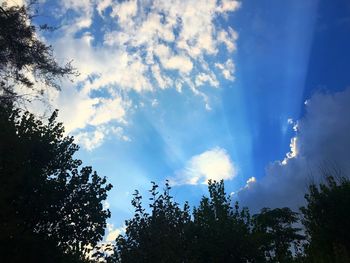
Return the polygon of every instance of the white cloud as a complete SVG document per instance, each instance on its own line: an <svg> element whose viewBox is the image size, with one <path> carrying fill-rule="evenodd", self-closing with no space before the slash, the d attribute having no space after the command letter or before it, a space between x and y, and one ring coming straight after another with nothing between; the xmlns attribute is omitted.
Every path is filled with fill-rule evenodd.
<svg viewBox="0 0 350 263"><path fill-rule="evenodd" d="M241 5L240 2L236 1L228 0L222 0L220 4L217 8L218 11L221 12L234 11L238 9Z"/></svg>
<svg viewBox="0 0 350 263"><path fill-rule="evenodd" d="M184 56L178 56L174 55L161 62L163 62L163 66L168 69L173 69L178 70L183 73L188 73L192 70L193 66L193 65L191 61L188 57Z"/></svg>
<svg viewBox="0 0 350 263"><path fill-rule="evenodd" d="M110 208L110 204L107 200L103 202L103 209L106 210Z"/></svg>
<svg viewBox="0 0 350 263"><path fill-rule="evenodd" d="M112 0L100 0L99 2L98 0L97 6L97 10L101 17L102 15L103 17L103 13L110 5L111 7L112 1Z"/></svg>
<svg viewBox="0 0 350 263"><path fill-rule="evenodd" d="M257 181L255 177L250 177L246 182L246 186L244 187L248 188L253 187L251 186L257 182L255 181Z"/></svg>
<svg viewBox="0 0 350 263"><path fill-rule="evenodd" d="M293 158L297 157L298 151L297 147L297 143L298 137L294 137L291 139L290 146L290 153L289 151L286 155L286 157L282 162L283 165L287 164L288 160Z"/></svg>
<svg viewBox="0 0 350 263"><path fill-rule="evenodd" d="M177 0L173 1L160 1L156 0L145 3L139 3L135 0L116 2L106 0L98 2L96 8L94 2L86 0L80 1L64 0L62 4L63 10L71 9L78 13L69 26L63 27L63 37L54 43L57 51L61 56L72 58L77 66L83 80L92 75L96 76L92 85L97 88L107 85L113 85L117 88L128 89L133 89L137 91L152 90L152 76L163 89L166 84L158 80L182 78L181 74L169 76L162 68L179 71L179 73L190 73L194 67L202 74L201 63L194 64L192 59L199 60L203 58L204 54L217 54L217 44L222 43L232 52L235 48L235 42L237 38L237 34L231 27L226 30L222 29L217 32L215 21L216 17L236 10L239 6L238 1L221 1L211 0L199 2L194 0L188 1ZM90 32L78 38L76 34L81 28L89 28L94 18L94 7L100 15L109 7L113 10L108 15L112 23L115 17L120 27L116 31L114 27L104 27L104 41L99 45L95 46L91 44L94 39ZM232 72L228 68L225 78L232 79ZM155 54L159 57L160 63L154 58ZM172 85L171 81L166 81L167 85ZM176 38L174 31L179 32ZM103 14L105 20L107 14Z"/></svg>
<svg viewBox="0 0 350 263"><path fill-rule="evenodd" d="M223 64L219 63L215 63L215 67L216 67L221 70L222 74L223 75L225 79L233 81L234 80L234 76L233 75L235 71L235 66L232 60L230 59L229 59Z"/></svg>
<svg viewBox="0 0 350 263"><path fill-rule="evenodd" d="M107 123L113 120L116 120L120 122L125 122L124 118L125 114L125 111L129 104L121 99L121 97L116 97L111 99L101 98L97 99L98 103L99 104L95 107L95 111L89 122L90 125L98 126L99 125Z"/></svg>
<svg viewBox="0 0 350 263"><path fill-rule="evenodd" d="M170 78L166 76L162 76L160 68L158 64L154 64L151 69L154 77L156 80L160 88L163 89L169 87L173 84L173 82Z"/></svg>
<svg viewBox="0 0 350 263"><path fill-rule="evenodd" d="M159 103L157 99L153 99L151 103L152 108L153 107L157 107Z"/></svg>
<svg viewBox="0 0 350 263"><path fill-rule="evenodd" d="M156 48L154 52L158 57L163 67L167 69L172 69L177 70L183 73L188 73L192 70L193 66L192 62L191 61L187 56L181 55L174 55L169 47L165 45L161 44L156 47Z"/></svg>
<svg viewBox="0 0 350 263"><path fill-rule="evenodd" d="M0 5L1 5L6 2L8 4L6 5L10 7L13 6L20 6L24 5L26 1L24 0L12 0L8 1L4 0L0 0Z"/></svg>
<svg viewBox="0 0 350 263"><path fill-rule="evenodd" d="M173 88L180 92L187 87L204 100L206 109L210 110L210 98L198 88L207 83L213 87L218 87L220 80L211 69L215 63L219 45L224 45L230 53L236 50L237 33L231 28L224 29L217 24L217 18L221 16L225 17L239 8L239 2L234 0L201 0L182 0L164 1L160 0L140 1L133 0L121 1L105 0L101 1L85 0L81 1L65 0L60 2L60 11L55 10L51 13L63 24L55 33L57 37L48 40L54 47L57 57L71 59L80 74L77 79L80 90L75 90L72 84L64 84L60 93L53 100L53 106L59 108L61 118L64 122L68 132L80 133L80 139L90 150L102 143L105 138L97 128L116 121L121 125L126 124L132 103L128 98L128 91L143 92L152 92L158 89ZM220 65L223 77L229 80L234 80L234 63L230 59ZM97 18L103 20L103 25L97 27L94 23ZM83 130L90 126L94 126L94 130ZM65 15L71 10L70 17ZM100 32L95 35L96 30ZM88 136L92 136L88 141Z"/></svg>
<svg viewBox="0 0 350 263"><path fill-rule="evenodd" d="M296 135L291 141L290 150L286 158L282 161L277 161L269 165L266 170L266 175L250 187L239 192L238 197L243 205L247 205L254 211L266 206L274 208L275 207L288 206L294 209L297 209L304 204L304 194L307 189L307 185L312 181L317 182L322 179L322 174L319 168L326 168L331 170L335 167L343 171L343 175L348 176L350 172L349 152L350 146L350 138L349 134L350 128L350 87L344 91L333 94L316 94L307 102L305 116L297 122Z"/></svg>
<svg viewBox="0 0 350 263"><path fill-rule="evenodd" d="M77 143L86 149L86 150L91 151L100 146L103 142L109 135L109 137L113 136L118 139L127 142L132 140L129 137L124 134L124 130L120 127L116 127L111 125L107 126L103 126L99 126L92 131L79 131L73 134L75 137L75 142Z"/></svg>
<svg viewBox="0 0 350 263"><path fill-rule="evenodd" d="M210 179L218 181L222 179L229 180L235 177L237 173L237 169L231 160L226 150L218 147L209 150L204 152L198 155L193 156L187 163L184 169L176 173L175 177L170 180L171 184L175 185L190 184L199 184L206 183Z"/></svg>
<svg viewBox="0 0 350 263"><path fill-rule="evenodd" d="M125 1L121 2L118 4L113 4L112 9L113 10L111 14L111 16L119 17L118 18L119 22L122 26L129 22L137 13L137 1L135 0L128 0L130 1Z"/></svg>
<svg viewBox="0 0 350 263"><path fill-rule="evenodd" d="M118 236L124 234L126 230L126 226L121 227L119 228L115 228L113 224L107 224L107 229L108 233L105 240L107 242L114 242Z"/></svg>
<svg viewBox="0 0 350 263"><path fill-rule="evenodd" d="M82 132L75 135L75 140L78 144L83 146L83 147L89 151L90 151L101 145L102 142L105 136L105 134L100 130L96 130L93 132Z"/></svg>
<svg viewBox="0 0 350 263"><path fill-rule="evenodd" d="M205 83L209 83L212 87L218 87L219 85L219 84L218 80L217 80L215 75L211 74L211 75L203 73L201 73L198 75L197 76L195 80L195 84L198 86L201 86L205 84Z"/></svg>
<svg viewBox="0 0 350 263"><path fill-rule="evenodd" d="M127 125L126 116L127 110L131 107L131 103L127 98L123 98L117 94L111 95L107 98L99 97L91 98L88 93L83 90L78 90L68 85L63 85L61 91L51 90L46 95L52 106L52 107L60 109L59 116L60 121L63 121L65 125L65 129L67 133L72 133L85 128L88 126L92 126L97 127L106 125L112 122L115 122L121 125ZM37 109L34 109L35 112L41 112ZM100 136L93 136L96 138ZM32 107L37 105L31 105Z"/></svg>
<svg viewBox="0 0 350 263"><path fill-rule="evenodd" d="M236 49L236 41L238 38L238 33L231 28L230 27L228 31L226 31L222 30L218 32L218 36L217 37L218 41L223 43L225 44L228 51L231 52L235 51Z"/></svg>

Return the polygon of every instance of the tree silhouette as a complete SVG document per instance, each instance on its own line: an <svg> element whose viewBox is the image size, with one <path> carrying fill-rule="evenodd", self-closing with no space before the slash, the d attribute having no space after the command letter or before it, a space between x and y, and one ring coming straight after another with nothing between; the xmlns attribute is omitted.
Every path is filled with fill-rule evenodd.
<svg viewBox="0 0 350 263"><path fill-rule="evenodd" d="M24 6L16 6L8 7L5 2L0 7L0 75L1 79L0 84L0 100L14 100L24 94L17 94L14 88L15 85L21 85L33 91L39 88L34 86L35 82L39 82L51 87L59 89L59 85L57 81L62 77L77 74L69 62L61 67L53 56L53 52L52 47L47 45L40 40L37 35L37 28L31 23L33 16L28 8ZM48 29L48 25L43 25L40 29ZM36 90L40 93L42 90Z"/></svg>
<svg viewBox="0 0 350 263"><path fill-rule="evenodd" d="M64 137L64 129L61 123L56 122L57 112L56 110L46 124L37 119L32 114L15 109L11 103L1 103L0 108L0 157L0 238L2 246L8 258L18 258L18 262L27 262L27 255L28 244L42 246L43 244L52 250L51 257L57 252L73 255L78 258L82 258L88 247L94 247L103 237L107 219L110 215L109 211L103 209L102 203L111 187L104 178L99 177L90 167L81 167L82 162L72 156L79 148L73 141L73 137ZM6 262L17 262L12 259ZM33 258L38 257L34 252ZM45 261L41 257L40 262Z"/></svg>
<svg viewBox="0 0 350 263"><path fill-rule="evenodd" d="M332 173L325 174L325 181L319 185L313 184L309 185L309 192L305 196L307 203L306 207L301 208L303 215L303 222L308 238L309 243L306 250L307 254L308 262L331 263L337 263L350 262L350 182L348 178L340 176L332 175Z"/></svg>
<svg viewBox="0 0 350 263"><path fill-rule="evenodd" d="M275 209L263 208L260 213L253 216L254 232L260 236L263 249L267 262L294 262L294 258L301 253L302 241L304 240L304 236L300 234L301 229L294 226L299 220L297 213L286 207L284 208L277 208Z"/></svg>
<svg viewBox="0 0 350 263"><path fill-rule="evenodd" d="M195 246L194 250L197 255L196 262L250 262L254 259L257 263L262 258L262 254L260 253L251 233L251 220L249 212L247 208L240 209L237 202L233 208L230 206L231 200L226 194L224 188L224 182L208 181L209 198L203 197L198 208L195 208L193 212Z"/></svg>
<svg viewBox="0 0 350 263"><path fill-rule="evenodd" d="M303 220L299 221L299 214L286 207L272 209L264 208L258 213L252 216L247 208L240 208L236 202L232 208L230 197L225 193L224 182L208 181L209 197L202 197L199 206L194 208L191 216L187 202L183 210L173 200L170 194L170 188L167 183L162 194L158 193L158 187L154 182L151 191L151 198L150 211L143 207L141 195L136 191L132 203L135 209L134 217L126 222L126 233L117 237L114 254L105 258L107 262L220 262L268 263L312 263L321 262L342 263L349 262L349 226L350 218L348 209L350 202L350 181L342 177L336 181L333 176L328 176L326 182L318 186L314 184L310 185L310 191L306 196L307 206L301 209L303 214ZM302 231L301 221L305 225ZM303 234L307 235L307 242Z"/></svg>
<svg viewBox="0 0 350 263"><path fill-rule="evenodd" d="M170 187L167 182L162 193L158 193L158 185L152 183L151 195L150 199L152 203L149 206L151 211L148 213L142 204L142 196L136 191L132 201L135 211L134 217L126 222L126 231L125 236L120 235L117 239L115 252L116 262L185 262L187 255L186 227L190 220L189 206L186 203L182 210L170 195Z"/></svg>

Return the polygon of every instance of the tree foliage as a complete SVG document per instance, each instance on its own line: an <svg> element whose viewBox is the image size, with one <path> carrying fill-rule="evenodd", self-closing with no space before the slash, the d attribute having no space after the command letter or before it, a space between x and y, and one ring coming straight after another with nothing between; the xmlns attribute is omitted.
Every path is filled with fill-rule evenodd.
<svg viewBox="0 0 350 263"><path fill-rule="evenodd" d="M24 244L35 246L48 245L54 254L60 251L67 254L82 255L86 252L88 246L95 246L103 237L107 219L110 215L109 211L103 209L102 203L111 187L104 178L99 177L90 167L81 167L82 162L73 156L79 147L73 141L73 137L64 137L64 129L61 123L56 122L57 112L56 110L46 124L37 119L32 114L15 109L10 103L2 103L0 107L0 157L0 239L2 245L9 257L15 257L26 256L22 253Z"/></svg>
<svg viewBox="0 0 350 263"><path fill-rule="evenodd" d="M232 208L230 197L224 192L224 182L208 181L209 197L202 197L199 206L193 209L192 216L187 202L182 210L178 204L174 202L170 194L170 188L167 183L162 194L158 193L158 187L154 182L151 191L150 213L143 206L141 197L137 191L132 201L135 211L134 217L126 222L126 233L117 237L114 255L108 258L108 262L238 262L294 262L298 254L292 254L290 248L293 242L297 242L303 238L296 227L291 225L297 221L297 214L287 208L270 210L266 209L259 214L252 217L247 208L240 209L237 202ZM272 238L278 238L279 242L273 243Z"/></svg>
<svg viewBox="0 0 350 263"><path fill-rule="evenodd" d="M135 212L134 217L126 222L126 231L125 236L120 235L116 241L116 247L115 254L117 262L184 262L187 255L187 243L186 228L190 220L189 206L186 203L182 210L170 195L170 187L167 182L162 193L158 192L158 186L154 182L150 191L151 195L150 199L152 202L149 206L151 212L147 212L142 203L142 197L136 190L132 202Z"/></svg>
<svg viewBox="0 0 350 263"><path fill-rule="evenodd" d="M21 85L27 88L35 89L34 83L39 82L47 86L59 89L58 81L61 77L71 75L77 75L70 62L62 66L56 61L53 55L53 50L51 46L46 45L43 41L39 39L37 32L37 27L33 25L32 20L33 16L30 10L25 6L14 6L8 7L5 2L0 7L0 97L2 100L7 99L15 100L17 96L22 94L16 94L14 87L16 85ZM46 24L40 28L45 29L49 28Z"/></svg>
<svg viewBox="0 0 350 263"><path fill-rule="evenodd" d="M208 182L209 197L203 197L200 202L199 207L194 209L193 214L193 224L194 254L196 255L195 262L250 262L254 259L257 260L262 257L257 245L254 241L251 230L251 217L247 208L240 209L237 202L232 208L230 198L225 193L223 181L218 182L212 181Z"/></svg>
<svg viewBox="0 0 350 263"><path fill-rule="evenodd" d="M277 208L272 210L268 208L263 208L260 213L253 216L254 228L254 232L259 234L262 239L263 250L267 261L270 262L294 262L295 256L301 253L302 243L304 236L300 234L301 229L296 227L295 224L299 221L297 213L286 207L284 208Z"/></svg>
<svg viewBox="0 0 350 263"><path fill-rule="evenodd" d="M309 243L306 250L307 254L308 262L331 263L341 263L350 262L350 180L345 177L337 177L327 174L325 182L321 183L320 185L312 184L309 187L309 192L305 197L307 201L307 205L301 209L303 216L303 224L308 235Z"/></svg>

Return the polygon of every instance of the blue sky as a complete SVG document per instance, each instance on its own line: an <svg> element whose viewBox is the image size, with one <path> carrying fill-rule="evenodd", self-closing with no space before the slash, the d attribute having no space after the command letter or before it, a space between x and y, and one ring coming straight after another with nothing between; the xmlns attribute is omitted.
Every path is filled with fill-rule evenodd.
<svg viewBox="0 0 350 263"><path fill-rule="evenodd" d="M252 0L160 1L64 0L60 1L46 1L39 5L37 23L45 22L61 26L56 32L43 34L43 39L53 45L57 59L63 62L71 59L81 74L74 82L62 82L62 92L50 91L47 95L53 107L60 108L60 116L70 134L74 135L81 149L78 155L86 165L92 165L100 175L107 177L114 187L109 196L108 205L112 212L107 235L109 239L118 232L124 221L132 215L131 198L136 188L146 195L152 180L161 184L168 178L172 184L174 197L180 202L186 200L195 205L206 190L206 179L225 179L226 190L243 203L258 208L262 206L299 205L302 197L302 185L306 176L304 171L338 156L337 161L347 169L346 148L350 143L347 135L350 99L348 87L350 83L350 2L346 0L331 1L321 0ZM343 139L334 141L325 152L322 147L334 137ZM302 174L295 178L294 173Z"/></svg>

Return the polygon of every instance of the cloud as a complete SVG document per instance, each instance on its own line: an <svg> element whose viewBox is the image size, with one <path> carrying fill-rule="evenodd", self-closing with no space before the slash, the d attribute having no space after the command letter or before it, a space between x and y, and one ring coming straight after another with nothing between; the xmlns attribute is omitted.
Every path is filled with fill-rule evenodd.
<svg viewBox="0 0 350 263"><path fill-rule="evenodd" d="M228 51L231 52L235 51L236 49L236 41L238 38L238 33L231 28L229 27L228 31L226 31L222 30L218 32L218 36L217 37L218 41L223 43L225 44Z"/></svg>
<svg viewBox="0 0 350 263"><path fill-rule="evenodd" d="M93 132L84 132L78 133L75 137L75 142L81 145L86 149L89 151L90 151L99 146L100 146L105 136L105 134L100 130L96 130Z"/></svg>
<svg viewBox="0 0 350 263"><path fill-rule="evenodd" d="M125 134L124 129L128 124L126 117L127 110L131 107L131 103L128 99L117 94L107 97L91 97L83 91L77 90L63 84L61 91L51 90L46 94L47 98L51 103L52 108L59 108L59 120L64 122L65 132L75 136L75 142L79 144L84 148L90 151L100 146L107 139L116 139L127 142L131 139ZM40 115L43 110L42 105L33 102L30 106L30 110Z"/></svg>
<svg viewBox="0 0 350 263"><path fill-rule="evenodd" d="M219 86L219 82L217 81L216 76L212 74L210 75L204 73L200 73L196 78L195 83L197 86L201 86L205 84L205 83L209 83L210 85L214 87L218 87Z"/></svg>
<svg viewBox="0 0 350 263"><path fill-rule="evenodd" d="M246 186L244 187L248 188L252 187L252 185L256 183L256 178L254 177L250 177L246 182Z"/></svg>
<svg viewBox="0 0 350 263"><path fill-rule="evenodd" d="M176 176L170 180L171 184L176 185L191 184L193 185L206 183L210 179L218 181L222 179L229 180L235 177L237 173L237 169L235 165L234 165L225 149L217 147L210 150L204 152L198 155L193 156L187 163L184 169L176 173Z"/></svg>
<svg viewBox="0 0 350 263"><path fill-rule="evenodd" d="M201 61L205 55L215 55L218 51L218 45L223 44L230 53L235 50L238 34L231 28L223 29L218 27L216 20L218 16L225 15L238 9L240 5L238 1L220 1L212 0L199 2L194 0L186 1L181 0L169 1L160 1L156 0L143 3L133 0L118 2L105 0L96 4L92 1L81 1L64 0L62 4L62 15L65 10L75 10L76 16L69 22L69 26L62 27L62 37L54 42L57 53L73 59L81 74L81 81L93 74L95 78L92 85L97 88L107 85L113 85L117 88L140 91L145 90L152 90L152 83L159 80L159 71L163 78L170 78L174 81L183 78L182 73L189 74L194 68L201 73L212 73L208 67L203 67ZM105 22L103 29L103 41L99 42L91 32L96 14L101 15ZM88 30L78 38L76 34L83 28ZM164 70L177 70L179 74L170 74ZM94 8L98 10L97 14L93 13ZM109 7L112 12L105 12ZM93 45L94 40L97 45Z"/></svg>
<svg viewBox="0 0 350 263"><path fill-rule="evenodd" d="M221 72L225 79L233 81L234 80L234 76L233 75L235 71L235 66L232 60L230 59L229 59L224 63L215 63L215 67L221 70Z"/></svg>
<svg viewBox="0 0 350 263"><path fill-rule="evenodd" d="M101 98L97 99L97 103L95 107L95 110L93 115L89 121L89 124L92 125L96 126L107 123L111 121L115 120L119 122L125 122L124 118L126 113L125 113L127 106L128 108L128 104L127 102L122 100L122 98L117 96L118 97L112 98Z"/></svg>
<svg viewBox="0 0 350 263"><path fill-rule="evenodd" d="M157 107L159 103L157 99L153 99L151 103L152 108L153 107Z"/></svg>
<svg viewBox="0 0 350 263"><path fill-rule="evenodd" d="M14 0L8 1L4 0L0 0L0 5L3 5L1 4L6 3L8 7L16 6L20 6L24 5L26 1L24 0Z"/></svg>
<svg viewBox="0 0 350 263"><path fill-rule="evenodd" d="M130 18L134 18L137 13L137 9L138 9L136 0L128 0L130 1L125 1L118 3L120 4L112 5L112 11L111 16L119 17L118 18L118 22L122 25L124 25L130 21Z"/></svg>
<svg viewBox="0 0 350 263"><path fill-rule="evenodd" d="M170 48L165 45L161 44L156 47L156 48L154 52L160 60L162 66L167 69L177 70L181 72L182 73L190 73L193 67L193 65L189 57L188 57L184 55L174 55Z"/></svg>
<svg viewBox="0 0 350 263"><path fill-rule="evenodd" d="M267 167L265 177L257 181L248 188L242 190L237 193L238 198L242 204L248 206L254 211L266 206L271 207L276 207L287 206L297 209L304 204L304 195L307 190L307 185L312 181L318 182L322 177L321 168L333 169L335 167L341 169L344 175L349 176L350 168L349 156L350 142L350 138L349 134L350 128L350 87L344 91L333 94L328 94L318 93L312 96L306 105L306 114L294 126L296 130L296 136L291 140L290 151L284 160L272 163Z"/></svg>
<svg viewBox="0 0 350 263"><path fill-rule="evenodd" d="M206 109L210 110L210 98L199 88L204 85L218 88L222 77L214 71L217 62L224 78L234 81L234 62L229 58L225 63L225 57L236 50L237 33L231 28L221 26L218 21L220 17L225 18L240 7L239 2L234 0L202 0L183 0L165 1L159 0L141 1L131 0L121 1L105 0L101 1L87 0L79 1L65 0L58 3L60 8L53 8L52 14L61 26L47 41L53 45L57 57L71 59L80 74L76 83L64 83L61 92L51 98L52 106L60 109L60 114L68 132L77 134L81 142L91 150L102 144L106 137L97 127L116 123L117 128L128 122L129 114L133 101L127 97L131 91L136 93L155 92L159 89L174 88L180 92L187 87L196 95L203 99ZM218 53L222 46L227 50L224 55ZM51 5L46 5L45 13L49 11Z"/></svg>
<svg viewBox="0 0 350 263"><path fill-rule="evenodd" d="M97 5L97 10L100 16L103 16L103 12L112 4L112 0L102 0L98 2Z"/></svg>
<svg viewBox="0 0 350 263"><path fill-rule="evenodd" d="M124 134L124 132L123 128L110 125L109 126L105 125L106 126L99 126L95 129L92 131L79 131L72 134L75 136L75 142L80 145L84 147L86 150L91 151L100 146L103 142L108 136L113 136L113 137L127 142L132 140L129 137Z"/></svg>
<svg viewBox="0 0 350 263"><path fill-rule="evenodd" d="M173 83L173 82L170 78L166 76L162 76L161 71L159 65L155 64L157 65L153 65L151 69L154 77L156 80L160 88L163 89L170 87Z"/></svg>
<svg viewBox="0 0 350 263"><path fill-rule="evenodd" d="M114 242L118 236L124 234L126 230L126 226L124 226L119 228L115 228L113 224L107 224L107 229L108 233L105 239L106 242Z"/></svg>
<svg viewBox="0 0 350 263"><path fill-rule="evenodd" d="M240 2L236 1L228 0L222 0L220 4L217 8L218 11L221 12L233 11L239 8L240 6Z"/></svg>

